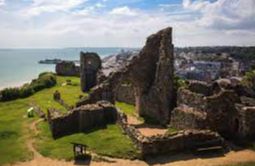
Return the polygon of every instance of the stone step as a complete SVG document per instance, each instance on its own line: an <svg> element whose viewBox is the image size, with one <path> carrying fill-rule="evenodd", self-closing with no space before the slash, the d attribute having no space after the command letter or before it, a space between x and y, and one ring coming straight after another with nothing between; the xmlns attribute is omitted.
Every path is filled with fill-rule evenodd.
<svg viewBox="0 0 255 166"><path fill-rule="evenodd" d="M215 139L206 141L199 143L196 145L195 146L196 149L203 148L207 148L212 147L219 146L223 147L224 145L224 140L220 139L222 138L217 138Z"/></svg>

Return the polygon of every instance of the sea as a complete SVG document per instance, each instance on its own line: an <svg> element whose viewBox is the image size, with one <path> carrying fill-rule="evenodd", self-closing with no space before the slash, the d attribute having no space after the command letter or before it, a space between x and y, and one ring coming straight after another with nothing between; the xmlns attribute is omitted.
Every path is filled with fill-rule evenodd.
<svg viewBox="0 0 255 166"><path fill-rule="evenodd" d="M0 89L11 87L17 87L29 82L33 79L38 77L38 75L42 72L50 71L55 72L55 64L39 64L38 62L41 60L50 59L73 60L79 60L79 56L81 51L86 52L97 52L100 56L102 58L106 56L111 55L118 53L122 50L127 50L131 48L60 48L56 48L52 49L0 49Z"/></svg>

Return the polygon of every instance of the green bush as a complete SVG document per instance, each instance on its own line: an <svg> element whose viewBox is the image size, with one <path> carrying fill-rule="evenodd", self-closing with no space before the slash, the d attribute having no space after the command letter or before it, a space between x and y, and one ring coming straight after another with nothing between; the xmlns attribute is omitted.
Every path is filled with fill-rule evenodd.
<svg viewBox="0 0 255 166"><path fill-rule="evenodd" d="M37 79L31 80L33 81L29 84L24 84L22 87L18 88L7 88L1 91L0 92L0 101L7 101L14 100L20 98L24 98L30 96L36 92L46 88L49 88L56 85L56 78L55 74L51 73L41 73Z"/></svg>
<svg viewBox="0 0 255 166"><path fill-rule="evenodd" d="M183 79L175 75L174 78L174 88L176 91L181 87L186 87L187 86L187 82Z"/></svg>
<svg viewBox="0 0 255 166"><path fill-rule="evenodd" d="M248 72L247 72L243 78L242 83L242 85L249 88L253 90L255 90L255 70L252 71Z"/></svg>
<svg viewBox="0 0 255 166"><path fill-rule="evenodd" d="M20 96L19 88L7 88L3 90L2 90L0 94L1 98L2 101L6 101L16 99Z"/></svg>

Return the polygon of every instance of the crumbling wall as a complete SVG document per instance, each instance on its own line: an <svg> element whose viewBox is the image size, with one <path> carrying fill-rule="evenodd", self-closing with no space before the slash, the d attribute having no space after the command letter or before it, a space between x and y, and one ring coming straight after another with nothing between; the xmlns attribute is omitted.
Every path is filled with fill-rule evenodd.
<svg viewBox="0 0 255 166"><path fill-rule="evenodd" d="M75 63L70 61L63 61L61 62L56 64L55 69L55 70L57 74L57 75L66 76L79 76L80 74L80 67L75 65Z"/></svg>
<svg viewBox="0 0 255 166"><path fill-rule="evenodd" d="M79 116L79 112L70 112L67 114L62 116L54 117L50 115L48 115L48 120L52 134L53 138L58 138L63 136L68 135L79 132L79 119L78 121ZM52 114L51 111L50 114Z"/></svg>
<svg viewBox="0 0 255 166"><path fill-rule="evenodd" d="M86 104L93 101L99 99L106 98L103 100L114 101L114 92L118 84L123 78L130 81L134 87L135 95L135 99L136 109L139 115L153 119L159 123L166 125L169 121L170 115L170 111L175 107L173 77L174 79L174 67L173 65L174 61L172 39L172 28L167 28L160 31L159 32L148 37L146 44L139 54L139 55L133 58L127 67L120 71L113 73L103 82L92 89L92 94L91 92L87 101L78 102L78 105L82 104ZM110 95L110 90L112 92Z"/></svg>
<svg viewBox="0 0 255 166"><path fill-rule="evenodd" d="M117 118L117 111L115 107L111 104L107 102L103 101L101 101L95 104L90 104L79 107L76 108L70 111L66 114L62 116L58 116L54 117L55 116L48 115L49 122L53 137L58 138L67 135L80 132L85 132L91 129L98 127L102 127L106 126L106 124L115 122Z"/></svg>
<svg viewBox="0 0 255 166"><path fill-rule="evenodd" d="M131 84L123 84L119 85L115 91L115 99L118 101L133 105L135 105L135 95L133 87Z"/></svg>
<svg viewBox="0 0 255 166"><path fill-rule="evenodd" d="M201 95L208 96L213 95L213 90L211 85L205 82L201 81L192 80L190 81L189 82L187 89L188 89L193 92L196 93L203 94Z"/></svg>
<svg viewBox="0 0 255 166"><path fill-rule="evenodd" d="M202 94L193 92L188 89L184 88L179 88L177 94L177 105L188 105L188 106L196 108L198 111L202 111L206 109L206 97Z"/></svg>
<svg viewBox="0 0 255 166"><path fill-rule="evenodd" d="M87 92L93 87L97 84L97 74L98 72L101 68L102 63L100 58L98 54L97 53L87 52L85 53L81 52L80 55L80 66L81 70L80 72L81 78L81 88L83 92Z"/></svg>
<svg viewBox="0 0 255 166"><path fill-rule="evenodd" d="M255 107L249 107L243 106L238 110L239 114L239 115L235 120L235 127L238 133L239 132L240 134L240 138L247 138L254 139L255 137Z"/></svg>
<svg viewBox="0 0 255 166"><path fill-rule="evenodd" d="M181 105L173 110L171 116L171 127L179 129L188 129L186 128L193 129L207 129L208 127L207 120L207 116L206 112L197 111L195 108L186 106L187 105Z"/></svg>
<svg viewBox="0 0 255 166"><path fill-rule="evenodd" d="M208 142L214 141L216 146L216 144L223 147L224 143L224 139L218 134L209 130L184 130L171 134L160 135L149 137L142 135L140 131L138 130L133 126L128 124L126 115L122 113L119 113L118 118L118 122L127 135L129 136L141 152L143 158L144 157L152 155L166 154L170 152L176 152L185 150L185 151L194 149L198 147L202 144L204 145Z"/></svg>
<svg viewBox="0 0 255 166"><path fill-rule="evenodd" d="M172 28L166 28L148 37L145 45L137 57L130 63L129 70L130 78L135 89L136 105L137 112L142 116L151 118L157 121L162 124L168 124L170 116L170 112L174 107L175 104L174 99L174 87L173 83L174 75L174 60L172 38Z"/></svg>
<svg viewBox="0 0 255 166"><path fill-rule="evenodd" d="M240 99L234 91L230 90L224 90L219 93L215 95L207 97L206 100L206 107L205 111L207 112L207 118L211 129L217 131L222 135L228 137L234 136L236 135L236 131L233 127L233 120L237 115L238 114L235 106L236 103L240 103Z"/></svg>
<svg viewBox="0 0 255 166"><path fill-rule="evenodd" d="M210 88L207 89L205 85L202 93L201 90L197 90L197 86L188 86L188 88L179 88L177 96L177 102L178 106L175 110L171 115L171 120L170 124L178 128L197 128L195 129L208 128L212 130L219 132L222 136L229 137L234 137L238 136L238 132L236 131L235 124L235 118L238 117L238 112L234 104L241 102L239 97L234 90L227 90L221 89L218 93L208 96L205 95ZM198 115L202 114L206 115L201 119L206 119L201 121ZM195 93L199 91L201 93ZM182 107L186 105L188 107Z"/></svg>

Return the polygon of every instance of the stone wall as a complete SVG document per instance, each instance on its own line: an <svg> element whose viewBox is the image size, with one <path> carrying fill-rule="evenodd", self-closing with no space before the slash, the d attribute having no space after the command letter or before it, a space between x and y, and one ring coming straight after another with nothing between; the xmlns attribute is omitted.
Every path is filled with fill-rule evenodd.
<svg viewBox="0 0 255 166"><path fill-rule="evenodd" d="M158 32L148 37L145 45L137 57L136 56L130 64L127 72L129 73L131 82L134 86L136 102L136 110L141 116L148 117L154 120L163 125L166 125L169 121L171 110L175 107L174 92L174 85L173 81L174 77L174 60L172 38L172 28L169 27Z"/></svg>
<svg viewBox="0 0 255 166"><path fill-rule="evenodd" d="M115 91L115 99L118 101L133 105L135 105L135 99L134 90L131 84L121 84Z"/></svg>
<svg viewBox="0 0 255 166"><path fill-rule="evenodd" d="M206 106L206 97L202 94L193 92L188 89L184 88L179 88L179 89L177 93L177 104L178 106L183 104L186 105L190 106L191 107L195 107L198 111L202 111L205 110Z"/></svg>
<svg viewBox="0 0 255 166"><path fill-rule="evenodd" d="M239 115L240 116L236 117L235 122L236 123L235 126L240 134L240 138L247 138L254 139L255 137L255 117L255 107L244 107L246 106L239 108Z"/></svg>
<svg viewBox="0 0 255 166"><path fill-rule="evenodd" d="M206 112L203 112L199 111L192 107L190 107L186 105L181 105L173 110L171 116L171 127L179 129L204 129L208 128L207 120L207 116Z"/></svg>
<svg viewBox="0 0 255 166"><path fill-rule="evenodd" d="M207 82L199 81L191 80L190 82L189 80L188 86L187 90L188 89L193 92L197 93L202 94L205 96L209 96L213 94L213 90L211 85L206 83Z"/></svg>
<svg viewBox="0 0 255 166"><path fill-rule="evenodd" d="M235 117L239 115L235 107L235 103L240 103L240 99L234 91L230 90L224 90L219 93L212 96L207 97L205 102L206 106L205 110L207 113L207 120L210 126L210 129L214 130L218 132L222 135L226 137L231 137L235 136L237 132L233 125Z"/></svg>
<svg viewBox="0 0 255 166"><path fill-rule="evenodd" d="M241 140L245 138L255 138L255 131L254 127L255 123L255 108L254 99L245 96L241 96L245 93L240 93L237 88L239 84L233 84L227 79L218 80L211 84L205 84L201 82L190 82L187 87L183 87L178 90L177 101L177 108L175 108L171 115L170 125L176 128L181 129L188 129L192 128L197 129L208 129L219 132L223 137L237 140Z"/></svg>
<svg viewBox="0 0 255 166"><path fill-rule="evenodd" d="M241 103L240 98L234 90L221 89L215 93L212 88L212 95L207 96L210 94L210 85L206 86L203 85L201 90L197 90L203 84L199 83L199 85L180 88L178 91L177 99L177 103L178 107L175 109L171 115L171 120L170 124L178 128L184 129L185 128L192 128L201 129L208 128L214 131L219 132L222 136L230 138L238 137L238 133L235 125L235 120L238 115L238 111L235 105L237 103Z"/></svg>
<svg viewBox="0 0 255 166"><path fill-rule="evenodd" d="M102 63L100 58L98 54L96 53L91 52L87 52L85 53L81 52L80 55L80 66L81 84L81 88L83 92L87 92L93 87L97 84L97 74L100 69L101 69Z"/></svg>
<svg viewBox="0 0 255 166"><path fill-rule="evenodd" d="M157 135L158 136L147 137L141 134L139 130L138 130L133 126L128 124L126 115L122 113L118 113L118 122L124 131L132 140L136 145L141 152L143 158L152 155L166 154L170 152L176 152L185 150L191 150L195 149L201 145L206 145L208 142L213 141L215 142L215 145L223 146L224 144L224 139L218 134L209 130L184 130L177 132L173 134Z"/></svg>
<svg viewBox="0 0 255 166"><path fill-rule="evenodd" d="M57 75L66 76L79 76L80 74L80 67L75 65L75 63L70 61L63 61L61 62L56 64L55 69L55 70L57 74Z"/></svg>
<svg viewBox="0 0 255 166"><path fill-rule="evenodd" d="M103 101L100 101L95 104L86 105L79 107L76 108L70 111L66 114L61 116L53 116L51 112L49 110L48 116L50 127L54 138L58 138L67 135L79 132L85 132L91 129L98 127L102 127L106 126L106 124L115 122L117 118L117 111L113 105L107 102Z"/></svg>

